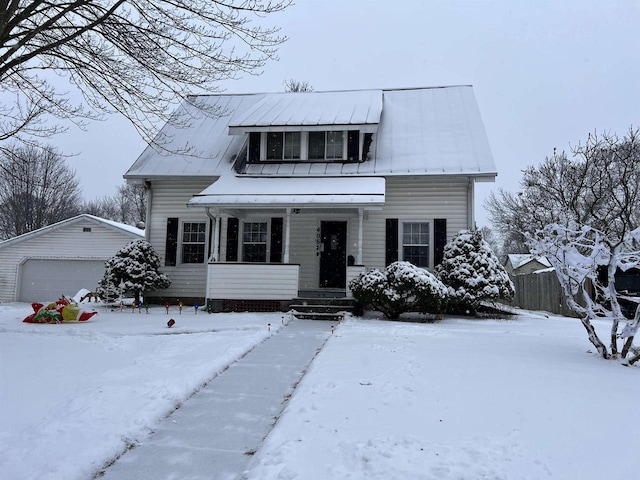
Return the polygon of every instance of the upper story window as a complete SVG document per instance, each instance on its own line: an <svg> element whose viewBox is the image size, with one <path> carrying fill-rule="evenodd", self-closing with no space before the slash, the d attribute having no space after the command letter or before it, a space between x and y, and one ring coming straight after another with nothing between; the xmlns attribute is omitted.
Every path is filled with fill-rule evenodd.
<svg viewBox="0 0 640 480"><path fill-rule="evenodd" d="M309 133L308 140L308 158L312 160L321 160L325 159L329 160L344 159L344 131L314 131Z"/></svg>
<svg viewBox="0 0 640 480"><path fill-rule="evenodd" d="M266 160L291 160L300 159L301 149L301 132L268 132L266 135Z"/></svg>
<svg viewBox="0 0 640 480"><path fill-rule="evenodd" d="M254 163L261 161L359 161L367 159L371 142L372 134L358 130L323 130L318 131L286 131L264 132L249 132L248 161Z"/></svg>

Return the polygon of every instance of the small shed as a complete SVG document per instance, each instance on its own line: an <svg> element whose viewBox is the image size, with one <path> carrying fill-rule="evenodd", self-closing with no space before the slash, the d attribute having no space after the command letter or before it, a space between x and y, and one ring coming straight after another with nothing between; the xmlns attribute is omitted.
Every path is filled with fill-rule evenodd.
<svg viewBox="0 0 640 480"><path fill-rule="evenodd" d="M511 275L520 275L533 273L542 270L550 268L552 264L543 256L535 256L531 254L509 254L505 266L505 270Z"/></svg>
<svg viewBox="0 0 640 480"><path fill-rule="evenodd" d="M87 214L83 214L4 241L0 243L0 301L5 302L17 301L22 302L47 301L58 299L61 295L74 296L82 287L93 291L104 274L105 261L130 241L144 239L144 231L128 225Z"/></svg>

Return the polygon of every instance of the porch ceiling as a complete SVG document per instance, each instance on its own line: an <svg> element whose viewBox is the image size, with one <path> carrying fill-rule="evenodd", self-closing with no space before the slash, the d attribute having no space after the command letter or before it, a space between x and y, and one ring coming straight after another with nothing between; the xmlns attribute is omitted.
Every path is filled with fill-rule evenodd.
<svg viewBox="0 0 640 480"><path fill-rule="evenodd" d="M292 177L248 177L230 176L220 178L189 201L187 206L251 208L289 207L298 208L302 207L363 208L383 207L385 200L385 179L381 177L304 177L300 178Z"/></svg>

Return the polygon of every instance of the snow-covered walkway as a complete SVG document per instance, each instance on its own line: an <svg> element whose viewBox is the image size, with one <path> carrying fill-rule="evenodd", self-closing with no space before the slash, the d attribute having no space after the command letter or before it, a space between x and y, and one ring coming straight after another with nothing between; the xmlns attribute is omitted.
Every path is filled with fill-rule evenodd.
<svg viewBox="0 0 640 480"><path fill-rule="evenodd" d="M278 332L257 346L209 383L160 424L147 440L128 451L104 472L103 480L135 479L140 480L198 479L217 480L238 478L265 437L270 431L292 392L307 368L331 334L331 322L292 320Z"/></svg>

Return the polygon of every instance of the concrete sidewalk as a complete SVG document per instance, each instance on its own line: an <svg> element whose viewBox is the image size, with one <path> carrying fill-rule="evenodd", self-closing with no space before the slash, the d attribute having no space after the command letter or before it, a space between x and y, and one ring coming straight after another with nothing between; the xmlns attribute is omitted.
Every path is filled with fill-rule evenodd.
<svg viewBox="0 0 640 480"><path fill-rule="evenodd" d="M161 423L143 443L128 451L98 477L104 480L231 480L239 477L286 405L286 401L310 364L331 334L331 322L294 319L215 378Z"/></svg>

